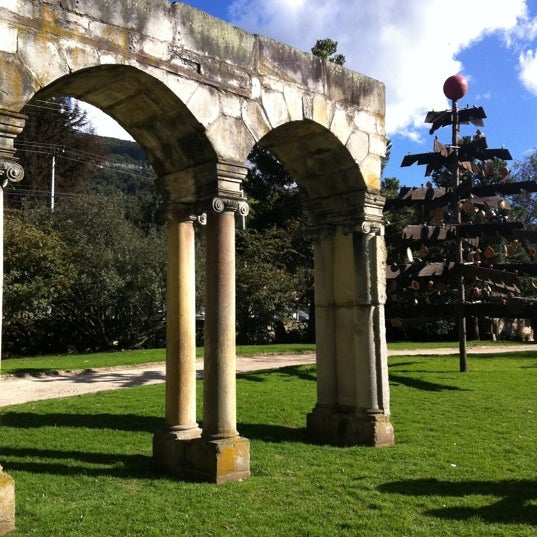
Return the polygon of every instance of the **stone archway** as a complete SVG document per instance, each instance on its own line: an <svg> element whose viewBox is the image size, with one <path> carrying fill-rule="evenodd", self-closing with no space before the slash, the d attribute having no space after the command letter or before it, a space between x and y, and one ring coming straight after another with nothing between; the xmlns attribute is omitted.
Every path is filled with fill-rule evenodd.
<svg viewBox="0 0 537 537"><path fill-rule="evenodd" d="M315 268L317 287L319 387L317 404L308 418L308 429L318 440L339 444L387 445L393 442L389 413L383 309L384 301L384 247L380 185L380 164L384 149L384 88L381 83L260 36L251 35L181 3L154 0L149 11L145 2L80 2L76 0L12 0L0 3L0 168L5 176L15 169L13 140L23 127L22 107L36 94L44 97L61 91L96 105L120 122L144 148L156 172L165 201L163 211L168 221L168 306L166 411L165 426L154 438L154 459L169 472L184 477L219 482L240 479L249 475L249 443L235 430L234 247L235 215L249 211L240 186L246 172L244 163L250 149L258 140L280 158L307 194L310 231L315 238ZM198 428L195 412L193 275L194 271L192 222L205 213L208 227L206 330L203 429Z"/></svg>
<svg viewBox="0 0 537 537"><path fill-rule="evenodd" d="M317 404L307 418L307 431L319 441L340 445L361 445L384 446L393 444L393 429L389 420L390 413L384 312L385 294L384 272L385 254L382 208L384 199L375 192L368 192L366 181L354 157L334 132L313 121L306 120L284 124L269 132L259 143L277 156L304 193L309 233L314 242L315 290L317 358Z"/></svg>

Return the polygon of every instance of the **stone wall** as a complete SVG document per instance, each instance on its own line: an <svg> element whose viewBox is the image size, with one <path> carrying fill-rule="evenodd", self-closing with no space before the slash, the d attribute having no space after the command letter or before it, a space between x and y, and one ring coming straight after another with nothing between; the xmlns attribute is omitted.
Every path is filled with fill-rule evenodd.
<svg viewBox="0 0 537 537"><path fill-rule="evenodd" d="M221 158L244 160L252 145L273 129L294 121L313 121L332 133L360 168L357 188L379 190L380 159L385 149L384 118L384 86L379 82L262 36L253 35L180 2L171 5L167 0L116 2L105 0L88 2L77 0L0 0L0 56L3 66L0 76L0 107L18 112L37 91L41 97L64 92L96 105L115 118L144 146L150 144L149 136L142 135L152 118L139 119L140 111L153 109L153 124L163 123L162 116L170 117L170 108L186 108L172 120L175 125L189 124L188 130L203 130ZM152 163L160 176L187 168L185 163L175 164L161 154L154 154ZM131 91L123 83L121 65L146 76L128 74ZM151 144L156 148L170 133L165 129L152 135L160 141ZM227 141L231 132L236 146L231 150ZM170 91L179 103L164 94Z"/></svg>

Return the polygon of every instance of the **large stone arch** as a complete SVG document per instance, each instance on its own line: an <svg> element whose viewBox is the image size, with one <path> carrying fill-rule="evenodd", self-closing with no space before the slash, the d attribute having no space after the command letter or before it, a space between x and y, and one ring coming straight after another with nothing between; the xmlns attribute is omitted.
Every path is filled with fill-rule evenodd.
<svg viewBox="0 0 537 537"><path fill-rule="evenodd" d="M241 188L247 155L254 143L259 142L281 159L307 194L310 233L314 236L317 289L319 386L317 405L308 418L308 428L319 440L341 444L387 445L394 441L389 416L383 312L384 299L382 199L379 193L381 158L384 153L384 88L381 83L264 37L252 35L179 2L171 4L166 0L127 0L123 2L64 0L0 0L0 173L5 181L20 179L22 171L14 159L13 141L25 123L21 110L32 97L64 93L94 104L119 121L144 148L159 178L168 225L168 309L166 411L165 426L154 438L154 458L168 471L184 477L220 482L249 476L249 443L236 432L235 394L234 289L234 245L235 213L246 214L248 207ZM197 426L195 410L195 366L193 221L206 213L208 231L206 329L203 428Z"/></svg>
<svg viewBox="0 0 537 537"><path fill-rule="evenodd" d="M34 99L45 99L52 96L70 96L92 104L115 119L138 143L144 150L157 176L162 177L192 168L212 164L214 168L217 156L205 133L205 129L183 101L160 80L136 67L125 65L110 64L84 68L58 78L35 94Z"/></svg>

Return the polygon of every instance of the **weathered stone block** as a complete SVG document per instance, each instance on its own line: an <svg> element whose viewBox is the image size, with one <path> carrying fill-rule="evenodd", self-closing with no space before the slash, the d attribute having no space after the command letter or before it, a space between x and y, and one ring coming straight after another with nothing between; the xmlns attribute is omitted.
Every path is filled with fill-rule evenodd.
<svg viewBox="0 0 537 537"><path fill-rule="evenodd" d="M261 139L270 129L270 125L268 120L261 105L254 101L245 101L242 112L242 118L246 126L257 140Z"/></svg>
<svg viewBox="0 0 537 537"><path fill-rule="evenodd" d="M339 139L342 144L346 144L353 130L353 119L348 112L348 111L341 108L336 107L332 121L330 127L331 132Z"/></svg>
<svg viewBox="0 0 537 537"><path fill-rule="evenodd" d="M368 134L362 131L355 131L349 138L347 142L347 148L356 160L357 162L361 162L368 155L369 147L369 138Z"/></svg>
<svg viewBox="0 0 537 537"><path fill-rule="evenodd" d="M283 94L274 92L270 92L264 91L262 94L262 100L265 113L271 123L272 127L276 127L288 121L289 120L289 116L286 103Z"/></svg>
<svg viewBox="0 0 537 537"><path fill-rule="evenodd" d="M2 471L0 466L0 535L4 535L15 529L15 484L12 478L7 474Z"/></svg>
<svg viewBox="0 0 537 537"><path fill-rule="evenodd" d="M191 479L212 482L218 484L231 481L236 481L250 477L250 455L249 442L246 438L235 437L219 440L209 440L203 439L195 440L189 445L187 474Z"/></svg>
<svg viewBox="0 0 537 537"><path fill-rule="evenodd" d="M314 409L307 417L307 431L317 442L340 446L354 446L359 445L373 447L388 447L394 445L394 431L388 416L381 413L363 414L363 415L348 413L327 413Z"/></svg>
<svg viewBox="0 0 537 537"><path fill-rule="evenodd" d="M201 429L196 428L186 431L176 431L165 429L157 431L153 437L153 458L157 467L163 471L180 478L186 478L187 456L188 450L193 440L200 437L201 433Z"/></svg>
<svg viewBox="0 0 537 537"><path fill-rule="evenodd" d="M10 26L4 22L0 22L0 51L9 53L13 53L17 52L17 39L18 33L16 29Z"/></svg>
<svg viewBox="0 0 537 537"><path fill-rule="evenodd" d="M159 431L153 436L153 458L158 468L180 479L220 483L245 479L250 475L250 457L249 442L246 438L238 437L215 440L207 440L200 437L201 429L193 429L191 434L177 433L165 430Z"/></svg>

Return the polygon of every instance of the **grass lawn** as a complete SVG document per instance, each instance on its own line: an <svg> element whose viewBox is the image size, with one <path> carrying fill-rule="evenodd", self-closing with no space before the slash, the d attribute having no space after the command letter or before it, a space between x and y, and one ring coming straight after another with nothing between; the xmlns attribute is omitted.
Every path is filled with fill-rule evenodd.
<svg viewBox="0 0 537 537"><path fill-rule="evenodd" d="M155 536L364 536L369 537L537 536L537 352L472 358L471 372L458 374L458 357L392 357L390 363L393 424L396 432L396 446L389 448L337 448L309 443L304 427L306 414L315 403L315 368L307 367L288 368L277 372L240 375L237 386L239 431L251 441L251 479L219 486L175 481L154 472L151 457L151 434L163 421L164 387L159 385L21 405L0 410L0 462L17 482L17 530L12 536L74 537Z"/></svg>
<svg viewBox="0 0 537 537"><path fill-rule="evenodd" d="M83 354L54 355L30 357L3 359L1 363L1 374L13 374L18 375L27 374L36 374L54 371L67 371L119 366L131 366L165 361L165 349L142 349L136 350ZM315 352L315 344L288 344L284 345L274 344L275 345L237 346L237 355L247 356L263 354ZM202 358L204 350L202 346L196 350L198 358Z"/></svg>
<svg viewBox="0 0 537 537"><path fill-rule="evenodd" d="M0 374L12 374L16 375L37 374L55 371L66 371L90 369L119 366L130 366L165 361L165 349L142 349L138 350L86 354L55 355L5 359L0 362ZM315 344L273 344L265 345L237 346L237 354L243 356L271 354L315 352ZM388 344L388 348L393 350L414 349L427 349L443 347L458 348L458 342L396 342ZM474 342L470 341L467 346L470 348L481 345L500 345L519 344L519 342ZM199 347L196 352L199 358L203 358L203 348Z"/></svg>

